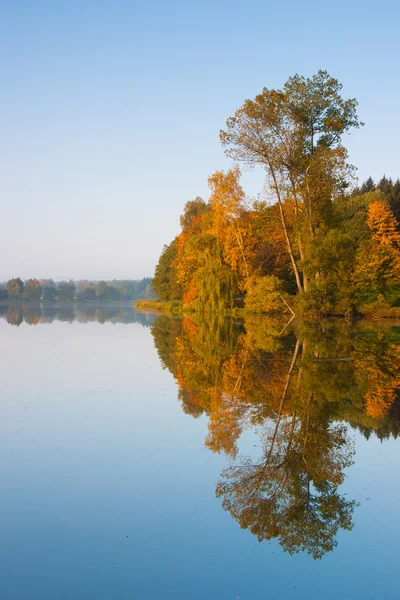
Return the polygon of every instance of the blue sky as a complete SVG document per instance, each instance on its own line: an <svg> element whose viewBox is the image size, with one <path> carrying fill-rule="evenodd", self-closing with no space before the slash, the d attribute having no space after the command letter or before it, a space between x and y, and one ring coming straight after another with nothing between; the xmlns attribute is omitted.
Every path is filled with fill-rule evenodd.
<svg viewBox="0 0 400 600"><path fill-rule="evenodd" d="M0 148L1 190L0 280L13 276L67 278L136 278L152 274L163 244L169 243L178 232L179 219L184 203L198 195L208 198L207 177L216 170L230 166L219 143L219 131L245 98L252 98L264 87L281 87L293 73L309 76L324 68L343 84L343 96L359 99L359 113L366 126L345 139L352 163L358 167L358 177L400 176L398 141L400 137L399 100L400 96L398 26L400 7L394 0L372 3L356 1L318 2L220 1L186 2L92 1L47 1L0 2L0 67L1 77L0 114L1 140ZM244 175L244 189L252 196L263 187L260 172Z"/></svg>

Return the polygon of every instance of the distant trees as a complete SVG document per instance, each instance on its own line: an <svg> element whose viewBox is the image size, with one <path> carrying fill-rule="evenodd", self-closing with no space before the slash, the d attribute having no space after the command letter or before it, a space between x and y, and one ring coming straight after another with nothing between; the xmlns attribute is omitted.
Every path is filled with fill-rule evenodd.
<svg viewBox="0 0 400 600"><path fill-rule="evenodd" d="M116 301L120 299L120 296L119 292L116 288L109 285L104 282L106 281L100 281L96 288L96 294L98 299L102 302L112 301Z"/></svg>
<svg viewBox="0 0 400 600"><path fill-rule="evenodd" d="M22 294L23 288L23 284L22 280L18 277L18 278L11 279L7 282L5 287L9 298L17 298L21 296Z"/></svg>
<svg viewBox="0 0 400 600"><path fill-rule="evenodd" d="M91 302L95 301L102 302L116 302L120 301L129 302L133 302L139 298L149 298L154 297L151 278L145 278L141 280L113 280L109 282L102 280L98 282L91 282L87 280L82 280L77 283L76 290L76 296L78 301L83 302Z"/></svg>
<svg viewBox="0 0 400 600"><path fill-rule="evenodd" d="M151 278L145 278L141 280L120 280L93 282L86 280L80 280L77 284L72 280L55 283L52 279L29 279L25 283L19 278L14 278L4 284L0 284L0 300L21 300L33 302L42 300L47 303L59 301L64 302L70 302L76 299L80 302L115 302L120 301L133 302L138 298L149 298L154 297Z"/></svg>

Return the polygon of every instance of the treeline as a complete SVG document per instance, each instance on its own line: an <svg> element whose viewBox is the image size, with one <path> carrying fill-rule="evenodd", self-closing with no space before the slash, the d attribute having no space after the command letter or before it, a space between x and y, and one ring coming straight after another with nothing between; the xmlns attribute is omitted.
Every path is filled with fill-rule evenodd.
<svg viewBox="0 0 400 600"><path fill-rule="evenodd" d="M384 175L377 184L376 184L370 176L360 187L356 186L353 191L352 195L355 196L366 194L370 192L379 192L383 196L390 207L398 222L400 222L400 178L394 181L390 178L388 178Z"/></svg>
<svg viewBox="0 0 400 600"><path fill-rule="evenodd" d="M211 312L243 306L250 312L275 312L312 313L329 315L374 314L398 315L400 300L400 182L383 177L376 185L370 177L361 187L355 187L354 169L347 161L347 151L342 143L343 134L362 125L357 114L356 99L342 99L340 83L323 71L309 79L296 75L288 80L282 90L264 90L253 100L247 100L227 122L225 131L221 131L220 138L227 155L234 159L237 165L226 173L217 170L208 180L211 194L207 202L200 198L187 202L181 220L181 233L163 250L156 268L153 286L159 300L182 302L186 307L201 312ZM263 198L252 201L246 197L240 183L241 174L238 166L242 164L266 171L266 183Z"/></svg>
<svg viewBox="0 0 400 600"><path fill-rule="evenodd" d="M141 298L152 298L154 295L151 284L151 278L145 278L141 280L131 280L95 281L81 280L76 283L72 280L55 282L51 279L29 279L24 282L19 278L14 278L0 285L0 300L16 300L53 302L62 301L97 302L131 302Z"/></svg>

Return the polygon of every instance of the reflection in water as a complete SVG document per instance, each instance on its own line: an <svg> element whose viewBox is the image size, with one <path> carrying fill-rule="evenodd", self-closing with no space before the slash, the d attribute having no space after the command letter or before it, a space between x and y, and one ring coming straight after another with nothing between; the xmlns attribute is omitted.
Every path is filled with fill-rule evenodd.
<svg viewBox="0 0 400 600"><path fill-rule="evenodd" d="M10 325L18 326L25 322L30 325L45 324L51 323L55 320L68 322L71 323L75 321L82 323L94 321L98 322L102 324L106 322L121 323L139 323L147 328L155 321L155 316L150 314L136 312L132 305L118 305L72 304L64 305L50 304L34 305L30 303L22 303L17 305L0 304L0 318L4 318Z"/></svg>
<svg viewBox="0 0 400 600"><path fill-rule="evenodd" d="M344 470L353 463L354 448L349 432L357 428L367 438L373 433L381 439L398 435L400 423L400 329L387 324L360 323L356 327L344 322L309 325L292 323L288 328L278 320L248 318L242 323L226 320L205 323L185 317L182 321L162 316L153 324L152 331L161 361L173 374L179 384L179 396L184 411L195 417L207 413L209 432L205 443L214 452L225 452L231 459L230 466L223 471L215 493L242 528L249 529L260 541L278 538L282 547L290 553L306 551L317 559L335 547L339 529L350 530L356 502L339 493L339 486L344 480ZM251 430L258 435L261 449L257 458L239 453L238 442L243 430Z"/></svg>

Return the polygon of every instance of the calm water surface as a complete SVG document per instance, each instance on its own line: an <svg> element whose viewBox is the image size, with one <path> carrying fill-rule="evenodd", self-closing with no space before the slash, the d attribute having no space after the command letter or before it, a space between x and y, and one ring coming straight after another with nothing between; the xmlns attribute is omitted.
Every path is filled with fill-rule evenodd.
<svg viewBox="0 0 400 600"><path fill-rule="evenodd" d="M208 323L138 315L129 307L66 308L0 307L1 432L0 598L6 600L44 599L243 600L399 599L398 565L400 528L399 510L400 486L400 372L400 324L386 323L347 325L341 322L313 326L254 319Z"/></svg>

